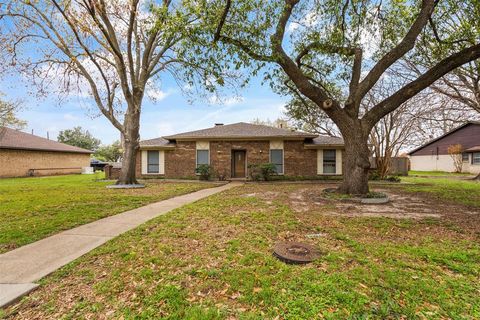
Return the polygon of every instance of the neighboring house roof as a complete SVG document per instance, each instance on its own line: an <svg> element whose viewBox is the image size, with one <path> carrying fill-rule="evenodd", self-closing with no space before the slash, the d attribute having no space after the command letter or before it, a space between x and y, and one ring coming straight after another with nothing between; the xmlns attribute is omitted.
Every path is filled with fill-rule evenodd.
<svg viewBox="0 0 480 320"><path fill-rule="evenodd" d="M478 146L476 146L466 149L465 152L480 152L480 145Z"/></svg>
<svg viewBox="0 0 480 320"><path fill-rule="evenodd" d="M211 128L187 132L164 137L164 138L169 140L186 139L237 139L260 138L281 138L285 139L294 138L314 138L318 135L309 133L285 129L262 125L252 124L242 122L226 125L217 125Z"/></svg>
<svg viewBox="0 0 480 320"><path fill-rule="evenodd" d="M175 147L175 143L172 142L162 137L158 138L140 141L140 147Z"/></svg>
<svg viewBox="0 0 480 320"><path fill-rule="evenodd" d="M462 125L438 137L413 150L409 152L408 151L408 155L411 155L416 152L430 145L435 142L440 140L453 133L469 125L480 125L480 121L468 121Z"/></svg>
<svg viewBox="0 0 480 320"><path fill-rule="evenodd" d="M51 140L36 136L35 135L12 129L4 127L0 127L0 149L16 149L23 150L46 151L58 152L81 153L85 153L89 154L93 153L92 151Z"/></svg>

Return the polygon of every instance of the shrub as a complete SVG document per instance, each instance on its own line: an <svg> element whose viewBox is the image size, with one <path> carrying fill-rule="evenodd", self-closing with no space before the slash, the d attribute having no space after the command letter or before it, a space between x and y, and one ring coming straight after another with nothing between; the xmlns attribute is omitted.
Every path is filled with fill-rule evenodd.
<svg viewBox="0 0 480 320"><path fill-rule="evenodd" d="M386 176L386 177L382 179L380 174L375 170L376 171L370 171L369 174L369 180L374 181L380 181L399 182L401 181L400 177L396 176L398 175L394 175Z"/></svg>
<svg viewBox="0 0 480 320"><path fill-rule="evenodd" d="M266 181L269 181L272 175L276 174L276 166L272 163L263 163L265 164L260 164L260 170L262 178Z"/></svg>
<svg viewBox="0 0 480 320"><path fill-rule="evenodd" d="M392 182L401 182L401 178L400 177L396 175L391 175L393 176L388 176L384 179L387 181Z"/></svg>
<svg viewBox="0 0 480 320"><path fill-rule="evenodd" d="M205 164L201 164L196 168L195 172L200 175L200 180L209 180L212 174L212 167L209 165Z"/></svg>
<svg viewBox="0 0 480 320"><path fill-rule="evenodd" d="M248 166L248 170L250 178L253 181L258 181L262 178L260 169L258 165L254 164L249 164Z"/></svg>
<svg viewBox="0 0 480 320"><path fill-rule="evenodd" d="M377 181L381 178L379 173L377 172L379 171L374 170L372 171L370 171L369 174L368 179L373 181Z"/></svg>
<svg viewBox="0 0 480 320"><path fill-rule="evenodd" d="M266 181L270 181L272 176L275 175L276 171L276 166L272 163L263 163L258 165L256 164L252 164L248 165L249 173L251 180L256 181L262 180Z"/></svg>

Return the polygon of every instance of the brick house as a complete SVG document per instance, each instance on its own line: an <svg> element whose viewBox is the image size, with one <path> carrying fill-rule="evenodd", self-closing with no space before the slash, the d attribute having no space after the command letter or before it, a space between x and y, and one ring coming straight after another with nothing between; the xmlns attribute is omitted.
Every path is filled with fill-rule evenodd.
<svg viewBox="0 0 480 320"><path fill-rule="evenodd" d="M454 172L455 168L453 159L448 153L448 146L459 144L463 147L462 161L463 159L462 171L476 174L480 173L480 122L471 121L466 123L451 131L415 149L409 153L411 166L411 170L424 171L441 171Z"/></svg>
<svg viewBox="0 0 480 320"><path fill-rule="evenodd" d="M0 177L15 177L37 175L48 175L61 174L80 173L83 167L90 166L90 157L91 151L57 142L30 134L3 127L0 130Z"/></svg>
<svg viewBox="0 0 480 320"><path fill-rule="evenodd" d="M245 178L249 176L249 164L275 163L277 174L292 177L314 177L320 175L342 175L342 155L344 147L342 138L322 136L314 134L260 125L244 123L236 123L227 125L217 124L211 128L172 135L140 142L140 149L137 155L137 162L136 173L138 177L195 178L195 170L198 165L207 164L211 166L216 176L221 175L228 179L233 178Z"/></svg>

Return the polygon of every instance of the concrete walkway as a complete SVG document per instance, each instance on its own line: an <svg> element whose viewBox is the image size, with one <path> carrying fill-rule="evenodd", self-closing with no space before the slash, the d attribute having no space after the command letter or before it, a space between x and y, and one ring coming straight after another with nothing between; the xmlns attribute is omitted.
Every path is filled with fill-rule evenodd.
<svg viewBox="0 0 480 320"><path fill-rule="evenodd" d="M222 186L202 190L162 201L105 218L57 234L0 255L0 308L14 302L37 287L36 281L101 245L111 239L152 219L182 206L242 184L233 182Z"/></svg>

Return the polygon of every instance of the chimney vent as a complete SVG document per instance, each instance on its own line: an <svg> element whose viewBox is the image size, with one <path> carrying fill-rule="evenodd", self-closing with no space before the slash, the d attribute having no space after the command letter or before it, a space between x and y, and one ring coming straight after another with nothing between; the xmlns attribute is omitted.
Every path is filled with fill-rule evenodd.
<svg viewBox="0 0 480 320"><path fill-rule="evenodd" d="M223 126L225 124L221 123L215 123L215 127L219 126Z"/></svg>

